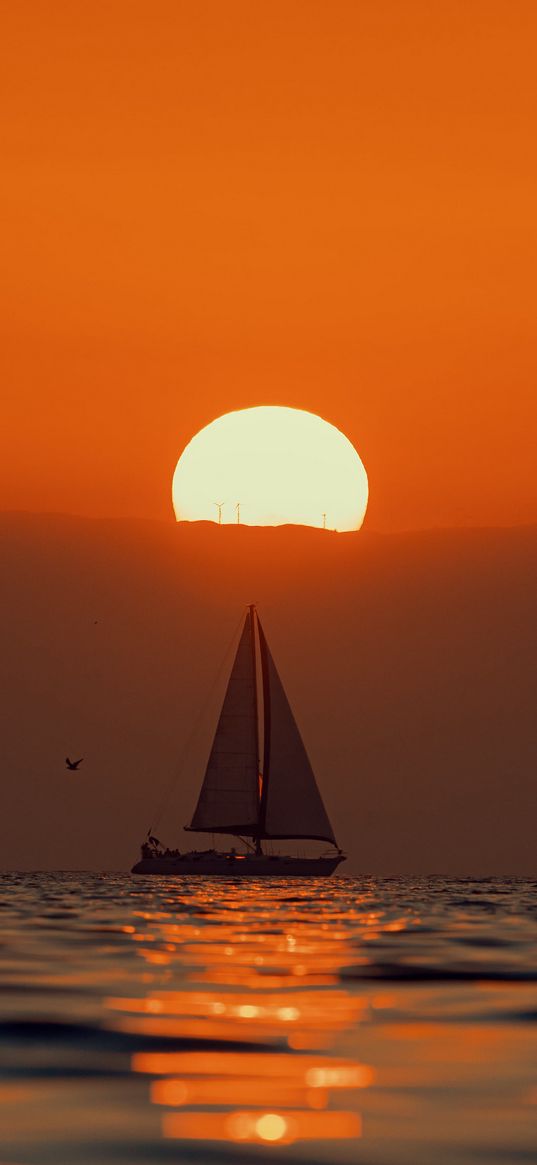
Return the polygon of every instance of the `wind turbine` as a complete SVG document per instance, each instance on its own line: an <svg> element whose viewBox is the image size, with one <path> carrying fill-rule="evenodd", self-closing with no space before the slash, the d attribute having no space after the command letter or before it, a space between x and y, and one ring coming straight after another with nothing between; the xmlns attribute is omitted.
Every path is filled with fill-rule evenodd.
<svg viewBox="0 0 537 1165"><path fill-rule="evenodd" d="M218 511L218 525L222 524L222 509L225 502L220 503L216 502L212 503L217 507Z"/></svg>
<svg viewBox="0 0 537 1165"><path fill-rule="evenodd" d="M322 514L323 522L323 529L326 529L326 513L324 513Z"/></svg>
<svg viewBox="0 0 537 1165"><path fill-rule="evenodd" d="M235 508L237 512L237 524L240 524L240 502L236 502Z"/></svg>

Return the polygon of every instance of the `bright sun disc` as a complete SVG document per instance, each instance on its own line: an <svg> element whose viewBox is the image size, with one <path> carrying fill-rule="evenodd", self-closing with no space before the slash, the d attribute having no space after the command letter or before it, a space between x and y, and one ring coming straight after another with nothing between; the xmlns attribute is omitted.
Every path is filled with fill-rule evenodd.
<svg viewBox="0 0 537 1165"><path fill-rule="evenodd" d="M281 406L260 406L223 415L202 429L187 445L175 467L172 491L174 509L178 521L221 520L222 524L239 523L256 526L295 524L346 531L358 530L363 522L368 502L368 483L365 469L353 445L341 431L315 414Z"/></svg>

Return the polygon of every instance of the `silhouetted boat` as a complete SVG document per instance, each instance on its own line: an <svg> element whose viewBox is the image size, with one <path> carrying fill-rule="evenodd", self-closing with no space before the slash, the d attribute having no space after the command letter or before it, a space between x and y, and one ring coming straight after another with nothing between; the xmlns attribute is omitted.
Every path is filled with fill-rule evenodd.
<svg viewBox="0 0 537 1165"><path fill-rule="evenodd" d="M135 874L254 876L327 876L346 858L338 847L303 743L284 689L268 647L255 607L249 606L227 688L197 805L188 832L235 835L247 844L248 852L206 850L183 853L162 849L159 842L151 837L142 847L142 858L132 869ZM305 839L329 843L333 850L315 858L263 853L262 841L268 840ZM258 658L260 662L261 682L263 767L260 774L260 718L258 712Z"/></svg>

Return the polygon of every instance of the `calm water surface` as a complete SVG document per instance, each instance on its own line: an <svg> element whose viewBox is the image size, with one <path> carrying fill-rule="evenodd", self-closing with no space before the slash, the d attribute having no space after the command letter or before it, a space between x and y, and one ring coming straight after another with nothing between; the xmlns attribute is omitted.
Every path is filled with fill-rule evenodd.
<svg viewBox="0 0 537 1165"><path fill-rule="evenodd" d="M453 1165L537 1162L537 882L519 880L393 879L335 877L327 881L263 882L70 874L10 875L1 878L1 1013L0 1158L2 1165L133 1165L166 1162L307 1163L311 1165Z"/></svg>

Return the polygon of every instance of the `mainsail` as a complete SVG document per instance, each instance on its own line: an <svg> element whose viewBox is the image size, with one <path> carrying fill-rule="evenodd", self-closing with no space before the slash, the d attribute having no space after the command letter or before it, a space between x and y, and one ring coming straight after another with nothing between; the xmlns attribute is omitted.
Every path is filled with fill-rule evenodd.
<svg viewBox="0 0 537 1165"><path fill-rule="evenodd" d="M257 706L253 625L253 614L249 610L244 626L234 662L199 798L190 828L198 831L256 835L258 829L259 811L259 776Z"/></svg>
<svg viewBox="0 0 537 1165"><path fill-rule="evenodd" d="M251 836L258 845L262 838L300 838L324 841L337 845L304 745L258 618L257 623L263 685L264 759L260 795L258 733L258 719L254 607L250 607L240 639L197 806L189 830Z"/></svg>
<svg viewBox="0 0 537 1165"><path fill-rule="evenodd" d="M336 846L334 834L320 795L312 768L284 689L258 619L263 677L265 736L263 774L263 788L260 818L260 835L269 838L304 838L329 841Z"/></svg>

